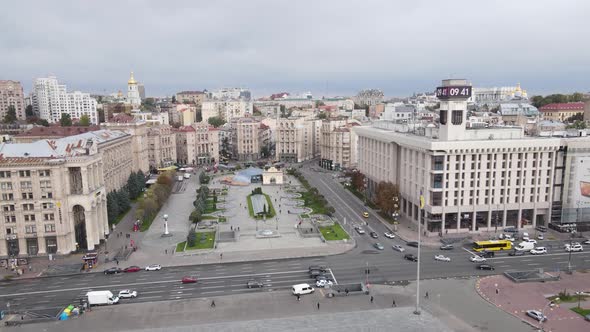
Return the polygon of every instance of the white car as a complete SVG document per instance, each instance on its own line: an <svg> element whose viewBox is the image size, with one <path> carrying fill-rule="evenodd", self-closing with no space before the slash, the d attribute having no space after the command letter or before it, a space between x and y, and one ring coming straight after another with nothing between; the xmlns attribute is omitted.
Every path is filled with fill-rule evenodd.
<svg viewBox="0 0 590 332"><path fill-rule="evenodd" d="M442 255L435 255L434 258L435 260L440 261L450 262L451 261L450 257L449 257Z"/></svg>
<svg viewBox="0 0 590 332"><path fill-rule="evenodd" d="M544 240L544 235L541 233L540 232L537 236L537 239L540 240Z"/></svg>
<svg viewBox="0 0 590 332"><path fill-rule="evenodd" d="M590 244L590 239L583 242L585 244Z"/></svg>
<svg viewBox="0 0 590 332"><path fill-rule="evenodd" d="M404 252L406 250L400 245L392 245L392 249L400 252Z"/></svg>
<svg viewBox="0 0 590 332"><path fill-rule="evenodd" d="M356 231L359 233L357 234L365 234L365 232L363 228L359 227L357 229L356 227Z"/></svg>
<svg viewBox="0 0 590 332"><path fill-rule="evenodd" d="M537 244L537 241L534 239L526 239L528 240L524 240L529 243Z"/></svg>
<svg viewBox="0 0 590 332"><path fill-rule="evenodd" d="M150 265L145 268L146 271L157 271L161 270L161 265L157 264L152 264L154 265Z"/></svg>
<svg viewBox="0 0 590 332"><path fill-rule="evenodd" d="M133 298L137 297L137 293L136 291L126 290L121 290L118 295L119 298Z"/></svg>
<svg viewBox="0 0 590 332"><path fill-rule="evenodd" d="M547 253L547 249L544 247L537 247L531 250L530 249L530 253L534 255L542 254L546 254Z"/></svg>
<svg viewBox="0 0 590 332"><path fill-rule="evenodd" d="M487 260L483 257L479 256L472 256L470 259L471 262L477 262L475 263L484 262Z"/></svg>
<svg viewBox="0 0 590 332"><path fill-rule="evenodd" d="M569 250L567 249L571 246L575 246L582 245L578 242L572 242L571 244L569 243L564 244L564 249Z"/></svg>
<svg viewBox="0 0 590 332"><path fill-rule="evenodd" d="M384 235L386 237L390 239L394 239L395 237L395 235L394 234L389 232L385 232Z"/></svg>
<svg viewBox="0 0 590 332"><path fill-rule="evenodd" d="M548 320L547 319L547 317L542 314L543 313L537 310L527 310L526 313L528 316L540 322Z"/></svg>
<svg viewBox="0 0 590 332"><path fill-rule="evenodd" d="M581 244L577 243L578 244L574 244L571 246L567 246L565 250L568 252L579 252L583 251L583 246Z"/></svg>
<svg viewBox="0 0 590 332"><path fill-rule="evenodd" d="M323 279L316 281L316 286L322 288L331 287L333 284L333 282L329 280Z"/></svg>

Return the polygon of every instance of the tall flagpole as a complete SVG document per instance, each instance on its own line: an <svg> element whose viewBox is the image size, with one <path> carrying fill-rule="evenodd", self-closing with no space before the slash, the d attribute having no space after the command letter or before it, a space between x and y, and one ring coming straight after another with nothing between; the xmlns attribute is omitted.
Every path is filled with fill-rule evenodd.
<svg viewBox="0 0 590 332"><path fill-rule="evenodd" d="M417 277L416 281L417 285L416 294L416 305L414 313L416 316L421 314L419 306L420 292L420 265L421 259L420 255L421 251L421 227L422 211L424 207L424 199L423 194L421 189L420 193L419 202L420 207L418 213L418 241L417 264Z"/></svg>

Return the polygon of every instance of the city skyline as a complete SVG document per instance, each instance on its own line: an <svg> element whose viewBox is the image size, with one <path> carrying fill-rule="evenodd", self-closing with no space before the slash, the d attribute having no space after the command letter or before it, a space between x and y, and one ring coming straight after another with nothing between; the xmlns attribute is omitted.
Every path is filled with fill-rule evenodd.
<svg viewBox="0 0 590 332"><path fill-rule="evenodd" d="M429 91L442 77L470 78L475 86L500 86L520 84L532 94L586 92L590 89L587 78L590 70L586 63L590 48L578 42L577 33L590 28L582 15L590 9L589 4L572 1L564 3L529 1L474 4L466 1L447 3L425 1L409 4L393 4L369 1L360 6L353 2L298 2L295 6L282 2L252 1L245 3L224 2L201 4L182 2L173 7L159 2L108 2L69 5L27 1L20 3L10 3L1 16L4 30L13 32L0 37L3 63L12 63L3 69L3 79L20 80L28 93L35 78L55 75L72 89L102 94L123 90L130 71L134 71L138 80L145 84L149 96L169 96L181 90L213 89L226 86L248 86L257 97L280 91L300 92L311 91L317 96L350 95L363 88L379 88L388 96L404 96L416 92ZM28 20L10 13L15 12L27 13ZM27 11L26 7L32 5L39 10ZM571 48L573 52L563 52L564 47Z"/></svg>

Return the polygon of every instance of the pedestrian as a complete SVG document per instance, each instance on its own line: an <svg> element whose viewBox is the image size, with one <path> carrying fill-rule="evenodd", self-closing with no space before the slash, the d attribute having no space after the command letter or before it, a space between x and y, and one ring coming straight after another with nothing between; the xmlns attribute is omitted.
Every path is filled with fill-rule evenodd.
<svg viewBox="0 0 590 332"><path fill-rule="evenodd" d="M220 254L220 259L224 258L223 257L223 254L221 252Z"/></svg>
<svg viewBox="0 0 590 332"><path fill-rule="evenodd" d="M215 301L213 300L212 299L211 306L212 307L216 307Z"/></svg>
<svg viewBox="0 0 590 332"><path fill-rule="evenodd" d="M300 296L301 295L297 294L297 301L300 301Z"/></svg>
<svg viewBox="0 0 590 332"><path fill-rule="evenodd" d="M320 304L318 301L317 306L317 310L321 309L320 308Z"/></svg>
<svg viewBox="0 0 590 332"><path fill-rule="evenodd" d="M496 289L495 291L498 296L499 293L499 289Z"/></svg>
<svg viewBox="0 0 590 332"><path fill-rule="evenodd" d="M238 231L240 231L240 227L238 225Z"/></svg>
<svg viewBox="0 0 590 332"><path fill-rule="evenodd" d="M370 298L370 303L373 303L374 302L374 298L372 295Z"/></svg>
<svg viewBox="0 0 590 332"><path fill-rule="evenodd" d="M167 256L167 249L165 249L165 253Z"/></svg>
<svg viewBox="0 0 590 332"><path fill-rule="evenodd" d="M349 295L349 291L346 287L345 292L346 296L348 296Z"/></svg>
<svg viewBox="0 0 590 332"><path fill-rule="evenodd" d="M396 305L397 307L396 302L394 298L392 302L392 307L396 307Z"/></svg>
<svg viewBox="0 0 590 332"><path fill-rule="evenodd" d="M425 294L425 298L428 299L429 297L429 295L428 290Z"/></svg>
<svg viewBox="0 0 590 332"><path fill-rule="evenodd" d="M233 226L230 226L230 230L233 231Z"/></svg>
<svg viewBox="0 0 590 332"><path fill-rule="evenodd" d="M30 265L28 265L28 268L29 272L32 271L32 266Z"/></svg>
<svg viewBox="0 0 590 332"><path fill-rule="evenodd" d="M119 263L118 259L115 259L116 264L118 267Z"/></svg>

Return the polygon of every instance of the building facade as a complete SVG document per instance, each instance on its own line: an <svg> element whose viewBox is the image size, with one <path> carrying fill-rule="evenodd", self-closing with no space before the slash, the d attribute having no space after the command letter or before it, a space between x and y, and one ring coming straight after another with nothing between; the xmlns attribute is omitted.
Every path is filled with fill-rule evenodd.
<svg viewBox="0 0 590 332"><path fill-rule="evenodd" d="M571 103L556 103L550 104L540 107L539 111L542 113L544 119L549 120L565 122L569 118L576 115L584 115L584 102L573 102Z"/></svg>
<svg viewBox="0 0 590 332"><path fill-rule="evenodd" d="M39 78L35 80L32 95L32 101L33 109L42 119L46 120L50 123L56 123L60 121L63 113L69 114L74 123L84 115L88 116L91 124L98 124L97 101L88 94L77 91L68 93L65 85L59 84L57 78L52 77L46 78Z"/></svg>
<svg viewBox="0 0 590 332"><path fill-rule="evenodd" d="M179 103L188 103L195 104L200 109L205 98L205 93L201 91L181 91L183 92L178 92L176 95L176 101Z"/></svg>
<svg viewBox="0 0 590 332"><path fill-rule="evenodd" d="M195 157L195 162L197 165L206 164L211 164L219 162L220 136L220 130L205 123L196 123L192 125L196 132L194 153Z"/></svg>
<svg viewBox="0 0 590 332"><path fill-rule="evenodd" d="M320 146L320 154L321 158L320 165L324 168L335 170L339 170L345 168L351 168L356 167L357 160L357 137L356 133L352 131L352 127L359 124L356 122L350 122L346 119L333 120L323 121L320 130L321 135Z"/></svg>
<svg viewBox="0 0 590 332"><path fill-rule="evenodd" d="M26 115L25 111L26 107L24 99L24 94L23 89L21 83L17 81L5 80L0 80L0 121L2 121L10 107L13 106L16 113L16 117L18 120L22 120L26 119Z"/></svg>
<svg viewBox="0 0 590 332"><path fill-rule="evenodd" d="M81 139L79 145L61 140L43 140L32 143L14 144L0 144L0 227L0 258L26 257L53 254L67 254L80 249L94 249L109 232L106 204L106 193L102 159L95 142L91 140Z"/></svg>
<svg viewBox="0 0 590 332"><path fill-rule="evenodd" d="M357 105L364 106L372 106L383 102L384 96L382 91L378 89L366 89L358 92L354 100Z"/></svg>
<svg viewBox="0 0 590 332"><path fill-rule="evenodd" d="M155 126L148 128L148 152L149 168L155 168L166 167L172 165L177 161L176 150L176 141L175 134L172 127L168 125L162 125L158 126Z"/></svg>
<svg viewBox="0 0 590 332"><path fill-rule="evenodd" d="M261 154L263 146L267 146L270 142L269 128L261 124L261 122L253 118L245 117L243 118L234 119L231 123L231 127L234 132L232 139L234 140L232 145L234 149L233 156L236 159L240 161L255 161L261 158Z"/></svg>
<svg viewBox="0 0 590 332"><path fill-rule="evenodd" d="M302 116L297 118L280 118L275 129L275 149L276 159L282 162L297 163L313 159L320 156L320 130L322 121L315 119L307 119Z"/></svg>
<svg viewBox="0 0 590 332"><path fill-rule="evenodd" d="M242 100L238 99L232 100L227 99L225 100L207 100L202 102L202 122L207 122L210 117L219 117L228 122L235 118L239 118L252 115L253 113L253 103L248 100Z"/></svg>
<svg viewBox="0 0 590 332"><path fill-rule="evenodd" d="M126 114L117 114L107 122L101 124L101 128L116 131L120 131L129 134L131 137L131 145L133 160L133 171L140 171L144 174L149 173L148 140L147 134L148 128L146 122L137 120Z"/></svg>

